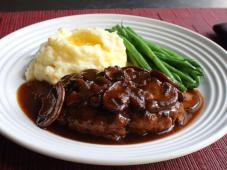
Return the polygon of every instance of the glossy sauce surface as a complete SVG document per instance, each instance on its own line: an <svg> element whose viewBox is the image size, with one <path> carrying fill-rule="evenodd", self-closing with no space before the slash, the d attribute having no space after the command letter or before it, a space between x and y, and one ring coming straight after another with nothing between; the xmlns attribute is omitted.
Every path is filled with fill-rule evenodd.
<svg viewBox="0 0 227 170"><path fill-rule="evenodd" d="M124 139L119 142L112 141L101 137L98 137L87 134L83 134L75 131L63 126L61 126L56 123L45 129L53 133L69 139L80 141L91 143L104 144L127 144L140 143L159 139L168 136L177 132L184 128L194 121L201 111L204 104L204 100L202 96L198 90L194 90L192 91L188 91L183 103L186 108L189 105L199 98L200 102L197 110L193 112L187 113L186 119L184 125L177 125L171 130L167 132L160 134L152 134L152 133L142 136L130 134ZM46 95L51 87L48 83L44 82L34 81L30 81L32 82L27 82L21 85L18 90L17 95L19 104L24 113L35 123L37 116L39 110L41 105L41 101L39 101L39 95Z"/></svg>

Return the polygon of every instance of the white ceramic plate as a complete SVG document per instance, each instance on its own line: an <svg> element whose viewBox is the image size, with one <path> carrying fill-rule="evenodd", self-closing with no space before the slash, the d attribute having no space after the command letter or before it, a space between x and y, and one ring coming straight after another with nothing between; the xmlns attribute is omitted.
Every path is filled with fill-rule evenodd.
<svg viewBox="0 0 227 170"><path fill-rule="evenodd" d="M227 81L226 77L227 69L227 54L223 49L208 39L187 29L175 25L160 21L141 17L134 16L107 14L93 14L91 15L81 15L59 18L50 20L29 26L19 30L5 37L0 40L0 131L9 138L25 147L43 154L62 159L72 161L92 164L113 165L129 165L156 162L170 159L182 156L191 153L209 145L223 136L227 131L227 90ZM25 81L23 76L26 67L41 44L60 27L64 27L72 29L78 27L98 27L107 28L122 22L132 27L144 37L164 46L168 47L184 55L198 60L202 66L205 74L199 88L205 98L205 106L202 112L194 122L190 126L175 134L159 140L138 144L116 146L92 144L75 141L61 137L39 128L27 118L18 105L16 98L16 93L18 86Z"/></svg>

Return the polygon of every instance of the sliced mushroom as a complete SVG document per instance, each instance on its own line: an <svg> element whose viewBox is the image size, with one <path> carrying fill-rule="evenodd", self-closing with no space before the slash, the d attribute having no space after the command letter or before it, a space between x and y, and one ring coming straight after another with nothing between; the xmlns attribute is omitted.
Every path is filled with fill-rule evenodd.
<svg viewBox="0 0 227 170"><path fill-rule="evenodd" d="M77 85L75 81L76 80L81 77L79 76L81 75L75 74L74 73L72 74L67 75L62 78L61 79L60 81L63 85L64 86L66 95L70 94L70 93L76 89Z"/></svg>
<svg viewBox="0 0 227 170"><path fill-rule="evenodd" d="M73 73L68 75L67 75L61 78L61 80L60 80L64 86L68 85L70 82L70 81L80 78L80 75L78 74Z"/></svg>
<svg viewBox="0 0 227 170"><path fill-rule="evenodd" d="M83 91L75 92L77 91L73 91L68 95L66 97L66 104L67 106L80 104L81 103L86 103L87 100L94 95L95 95L95 92L90 89L88 90Z"/></svg>
<svg viewBox="0 0 227 170"><path fill-rule="evenodd" d="M178 99L181 103L183 100L183 96L182 92L177 89L177 85L169 78L164 74L161 72L156 70L152 70L151 72L150 70L150 74L151 76L156 78L163 82L166 82L170 84L175 87L176 87L176 89L178 93Z"/></svg>
<svg viewBox="0 0 227 170"><path fill-rule="evenodd" d="M120 67L116 66L112 67L109 67L104 70L105 76L105 77L111 81L117 81L124 80L125 75L124 74L124 73Z"/></svg>
<svg viewBox="0 0 227 170"><path fill-rule="evenodd" d="M171 79L166 76L166 75L159 71L155 70L151 70L150 73L150 74L152 77L156 77L158 79L163 82L167 82L174 86L175 87L177 87L175 83L173 83Z"/></svg>
<svg viewBox="0 0 227 170"><path fill-rule="evenodd" d="M80 74L83 79L91 81L95 80L95 79L97 76L98 70L94 69L89 69L82 71Z"/></svg>
<svg viewBox="0 0 227 170"><path fill-rule="evenodd" d="M129 67L125 67L121 70L123 70L125 77L125 79L129 81L133 81L136 86L141 87L145 86L149 80L150 79L150 75L149 71L144 70L140 68L131 66L127 66Z"/></svg>
<svg viewBox="0 0 227 170"><path fill-rule="evenodd" d="M95 83L98 85L103 86L107 86L112 82L104 77L98 77L95 79Z"/></svg>
<svg viewBox="0 0 227 170"><path fill-rule="evenodd" d="M129 101L129 89L126 87L124 85L121 81L117 81L107 90L105 92L103 96L103 104L105 108L109 110L114 112L118 111L122 111L126 109L128 107Z"/></svg>
<svg viewBox="0 0 227 170"><path fill-rule="evenodd" d="M160 82L159 80L155 79L152 80L152 81L148 83L148 85L143 89L147 92L145 93L151 93L152 98L147 100L146 105L146 109L150 112L158 112L162 110L165 110L169 108L177 102L178 102L178 93L179 95L177 88L173 86L167 82Z"/></svg>
<svg viewBox="0 0 227 170"><path fill-rule="evenodd" d="M59 82L55 85L54 85L48 94L48 95L43 97L42 100L42 104L37 117L36 124L40 127L45 128L52 124L59 116L60 115L64 100L65 96L65 91L62 83L60 82Z"/></svg>
<svg viewBox="0 0 227 170"><path fill-rule="evenodd" d="M165 83L162 83L162 93L164 97L162 98L164 99L159 101L160 106L164 106L163 107L167 106L171 106L175 104L178 100L178 93L179 95L177 88L176 88L172 86L167 82L163 82Z"/></svg>
<svg viewBox="0 0 227 170"><path fill-rule="evenodd" d="M139 67L131 66L125 66L127 67L123 67L122 70L133 69L135 71L147 71Z"/></svg>
<svg viewBox="0 0 227 170"><path fill-rule="evenodd" d="M144 110L145 108L145 102L144 91L138 88L133 88L131 89L130 100L130 104L132 107L133 108L137 110Z"/></svg>
<svg viewBox="0 0 227 170"><path fill-rule="evenodd" d="M194 110L198 109L201 104L201 99L200 95L198 95L197 91L191 90L192 91L188 91L183 94L184 97L183 104L185 111L189 112L187 113L191 112L196 111Z"/></svg>

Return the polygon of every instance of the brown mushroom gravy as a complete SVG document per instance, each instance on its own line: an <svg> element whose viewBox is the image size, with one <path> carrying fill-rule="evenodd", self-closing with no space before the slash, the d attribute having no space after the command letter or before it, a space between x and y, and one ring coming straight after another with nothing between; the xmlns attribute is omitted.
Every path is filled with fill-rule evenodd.
<svg viewBox="0 0 227 170"><path fill-rule="evenodd" d="M51 85L46 82L34 81L27 82L21 85L18 90L18 101L21 108L31 120L33 120L39 127L64 137L84 142L104 144L129 144L149 141L161 138L172 134L182 129L192 122L200 112L204 103L203 97L198 90L192 90L182 93L176 87L165 75L158 71L146 71L142 69L134 67L126 67L122 68L116 67L108 67L102 73L94 69L85 70L79 74L73 74L65 76L55 85Z"/></svg>

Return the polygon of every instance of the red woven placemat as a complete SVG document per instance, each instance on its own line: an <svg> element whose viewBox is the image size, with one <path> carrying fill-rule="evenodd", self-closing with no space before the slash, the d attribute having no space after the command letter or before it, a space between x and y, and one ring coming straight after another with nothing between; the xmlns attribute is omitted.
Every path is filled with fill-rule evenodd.
<svg viewBox="0 0 227 170"><path fill-rule="evenodd" d="M179 158L167 161L151 164L134 166L118 167L96 166L72 163L51 158L30 151L10 141L4 137L0 136L0 170L19 169L32 169L36 170L41 169L41 170L48 169L81 169L85 170L92 169L124 169L129 170L162 169L160 170L167 169L173 170L180 169L220 169L227 170L227 135L210 146L202 150L186 156ZM227 22L227 9L192 9L188 8L172 9L159 9L143 8L141 9L112 9L80 10L65 10L43 11L17 12L0 12L0 38L11 32L24 26L48 19L62 16L89 13L117 13L144 16L166 21L183 26L208 37L215 41L227 49L227 45L212 32L212 25L222 22Z"/></svg>

